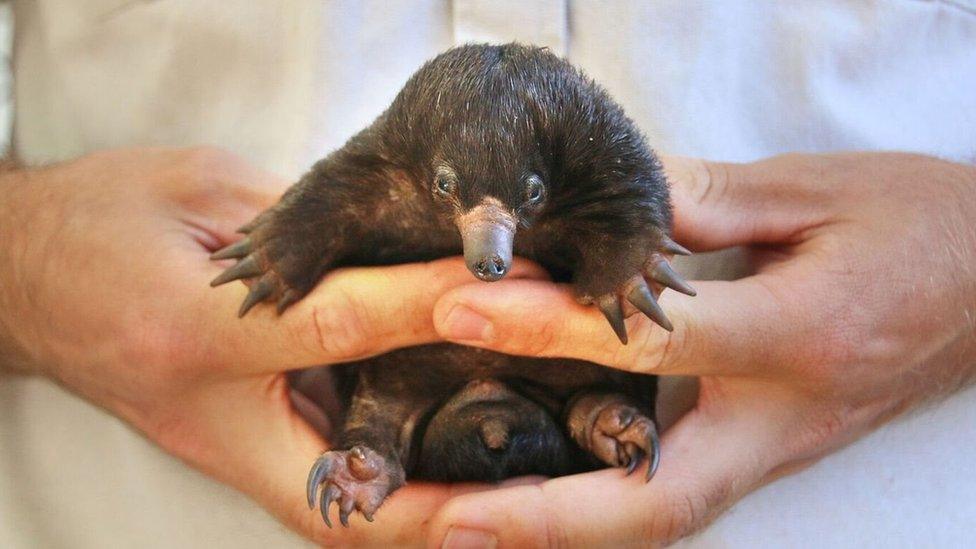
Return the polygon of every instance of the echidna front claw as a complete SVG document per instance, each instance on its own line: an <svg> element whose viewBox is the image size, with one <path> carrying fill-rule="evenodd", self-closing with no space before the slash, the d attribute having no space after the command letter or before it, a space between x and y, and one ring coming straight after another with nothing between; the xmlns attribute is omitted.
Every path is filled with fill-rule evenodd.
<svg viewBox="0 0 976 549"><path fill-rule="evenodd" d="M655 281L667 287L689 296L695 296L697 292L679 275L675 272L666 258L660 254L654 253L645 267L646 275Z"/></svg>
<svg viewBox="0 0 976 549"><path fill-rule="evenodd" d="M329 528L333 527L329 514L329 510L332 503L340 498L342 494L341 490L336 485L328 485L322 492L320 504L320 513L324 521Z"/></svg>
<svg viewBox="0 0 976 549"><path fill-rule="evenodd" d="M323 455L314 463L307 480L306 491L307 489L307 502L310 509L314 509L315 505L316 496L319 486L328 475L332 467L332 461L327 455Z"/></svg>
<svg viewBox="0 0 976 549"><path fill-rule="evenodd" d="M285 310L302 297L302 294L292 289L289 289L284 291L276 306L277 314L282 314Z"/></svg>
<svg viewBox="0 0 976 549"><path fill-rule="evenodd" d="M340 523L345 527L349 528L349 517L355 507L355 502L350 496L344 496L339 503L339 513Z"/></svg>
<svg viewBox="0 0 976 549"><path fill-rule="evenodd" d="M239 317L243 317L252 307L268 298L274 292L274 283L267 278L269 277L264 277L256 283L252 285L247 295L241 305L238 314Z"/></svg>
<svg viewBox="0 0 976 549"><path fill-rule="evenodd" d="M686 256L692 255L691 251L677 243L669 237L665 235L662 235L661 240L661 250L670 254Z"/></svg>
<svg viewBox="0 0 976 549"><path fill-rule="evenodd" d="M212 260L235 259L243 258L251 253L252 249L250 238L244 238L244 239L229 245L213 253L210 257Z"/></svg>
<svg viewBox="0 0 976 549"><path fill-rule="evenodd" d="M247 236L213 253L210 258L214 260L239 259L236 263L225 270L211 281L211 286L219 286L239 279L249 285L249 291L238 309L238 316L243 317L258 304L267 301L275 302L278 314L283 313L286 309L306 295L312 281L303 279L301 275L310 271L317 260L295 252L302 247L294 245L295 239L276 236L278 224L273 209L263 213L239 230Z"/></svg>
<svg viewBox="0 0 976 549"><path fill-rule="evenodd" d="M622 344L626 345L629 338L624 320L625 314L622 305L628 303L668 332L675 328L656 299L662 288L670 288L690 296L696 296L696 290L672 269L668 258L673 254L687 255L691 253L666 235L657 234L658 245L637 257L632 256L635 245L624 246L620 256L611 256L603 261L594 263L580 278L584 281L577 289L581 303L586 304L595 302ZM607 281L617 286L607 293Z"/></svg>
<svg viewBox="0 0 976 549"><path fill-rule="evenodd" d="M597 299L596 303L599 309L607 319L622 344L626 345L628 340L623 311L618 295L608 294Z"/></svg>
<svg viewBox="0 0 976 549"><path fill-rule="evenodd" d="M249 255L227 269L211 281L210 285L214 287L236 280L250 278L262 274L262 270L253 255Z"/></svg>
<svg viewBox="0 0 976 549"><path fill-rule="evenodd" d="M660 306L651 290L644 279L638 276L632 288L627 295L627 299L631 303L640 311L664 329L668 331L673 331L673 326Z"/></svg>
<svg viewBox="0 0 976 549"><path fill-rule="evenodd" d="M626 474L628 476L634 472L640 462L640 459L636 459L630 456L626 466Z"/></svg>
<svg viewBox="0 0 976 549"><path fill-rule="evenodd" d="M661 456L661 447L658 433L656 428L653 423L645 441L645 452L647 453L649 462L647 471L645 475L645 482L649 482L658 469Z"/></svg>

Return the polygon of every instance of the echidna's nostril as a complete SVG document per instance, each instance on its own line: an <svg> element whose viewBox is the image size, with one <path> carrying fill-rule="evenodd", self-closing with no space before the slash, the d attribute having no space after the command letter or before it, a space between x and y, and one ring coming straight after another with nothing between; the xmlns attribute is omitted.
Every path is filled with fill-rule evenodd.
<svg viewBox="0 0 976 549"><path fill-rule="evenodd" d="M490 264L491 272L495 275L499 277L503 276L507 271L507 267L505 263L499 256L496 255L491 258Z"/></svg>
<svg viewBox="0 0 976 549"><path fill-rule="evenodd" d="M495 281L501 279L507 272L508 266L504 260L497 254L483 257L476 262L474 268L476 275L483 280L488 281Z"/></svg>

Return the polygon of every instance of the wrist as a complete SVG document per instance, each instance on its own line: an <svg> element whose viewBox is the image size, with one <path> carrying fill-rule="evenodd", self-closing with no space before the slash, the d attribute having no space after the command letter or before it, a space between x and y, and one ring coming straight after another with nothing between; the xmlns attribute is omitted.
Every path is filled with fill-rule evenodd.
<svg viewBox="0 0 976 549"><path fill-rule="evenodd" d="M0 242L4 243L0 248L0 371L9 371L32 374L38 372L28 347L24 343L18 320L22 307L16 297L24 292L23 280L19 274L19 263L25 245L23 232L24 220L26 172L4 162L0 166Z"/></svg>

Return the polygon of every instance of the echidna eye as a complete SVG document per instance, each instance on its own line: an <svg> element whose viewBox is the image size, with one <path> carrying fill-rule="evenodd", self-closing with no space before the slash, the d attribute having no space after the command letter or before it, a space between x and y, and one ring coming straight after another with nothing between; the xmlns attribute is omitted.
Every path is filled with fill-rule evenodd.
<svg viewBox="0 0 976 549"><path fill-rule="evenodd" d="M442 198L448 199L455 194L457 187L457 183L453 176L442 174L437 177L434 189L435 194Z"/></svg>
<svg viewBox="0 0 976 549"><path fill-rule="evenodd" d="M540 202L544 194L544 186L541 180L538 176L532 175L527 182L527 198L529 202L534 203Z"/></svg>

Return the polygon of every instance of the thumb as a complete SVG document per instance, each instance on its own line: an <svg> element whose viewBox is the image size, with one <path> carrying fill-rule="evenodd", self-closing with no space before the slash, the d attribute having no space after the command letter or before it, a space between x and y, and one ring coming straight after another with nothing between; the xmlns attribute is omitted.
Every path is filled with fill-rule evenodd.
<svg viewBox="0 0 976 549"><path fill-rule="evenodd" d="M554 546L559 547L640 546L669 542L694 532L763 481L766 474L776 466L779 457L773 450L782 429L762 398L751 398L739 409L723 409L721 414L713 414L699 408L689 413L664 436L660 470L646 485L638 475L625 476L622 471L609 469L549 480L539 485L514 487L486 493L467 494L451 500L436 514L431 527L429 545L451 547L457 542L473 539L494 540L502 547Z"/></svg>
<svg viewBox="0 0 976 549"><path fill-rule="evenodd" d="M580 305L566 286L538 280L515 280L484 284L466 284L448 291L434 307L434 324L440 335L449 341L515 355L581 359L620 369L642 373L690 375L740 375L764 372L768 365L790 360L796 346L790 344L798 329L812 324L798 317L796 302L786 302L770 292L766 274L735 281L695 281L698 294L694 299L672 292L663 292L660 303L674 327L672 332L665 331L642 314L635 314L625 321L630 343L622 345L597 307Z"/></svg>
<svg viewBox="0 0 976 549"><path fill-rule="evenodd" d="M825 158L811 155L784 155L756 162L742 164L707 161L688 157L666 156L661 159L671 188L671 196L674 209L674 238L699 252L741 245L782 243L794 240L803 230L823 222L827 214L825 205L830 203L831 191L815 174L822 172Z"/></svg>

